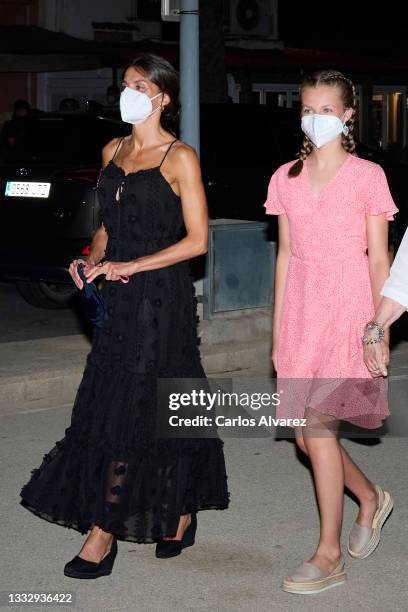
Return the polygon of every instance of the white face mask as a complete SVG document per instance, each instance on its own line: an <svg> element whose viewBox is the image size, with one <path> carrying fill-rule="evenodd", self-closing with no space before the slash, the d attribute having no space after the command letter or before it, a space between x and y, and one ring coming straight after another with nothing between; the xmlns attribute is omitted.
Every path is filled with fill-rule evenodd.
<svg viewBox="0 0 408 612"><path fill-rule="evenodd" d="M127 87L121 92L120 101L120 107L121 117L123 121L133 124L137 124L143 122L153 113L160 109L160 105L154 110L152 110L152 100L162 94L161 92L151 98L146 94L132 88Z"/></svg>
<svg viewBox="0 0 408 612"><path fill-rule="evenodd" d="M349 132L349 128L337 115L328 115L312 114L310 115L303 115L301 122L301 127L303 131L318 149L322 146L335 139L339 134L344 133L346 136Z"/></svg>

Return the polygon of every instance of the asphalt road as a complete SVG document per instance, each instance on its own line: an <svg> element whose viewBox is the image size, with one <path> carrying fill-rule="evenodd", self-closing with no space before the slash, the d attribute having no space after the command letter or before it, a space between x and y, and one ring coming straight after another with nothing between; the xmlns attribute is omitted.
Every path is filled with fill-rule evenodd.
<svg viewBox="0 0 408 612"><path fill-rule="evenodd" d="M82 314L78 304L74 304L72 308L59 310L37 308L27 303L21 296L12 282L0 281L0 342L9 342L20 341L77 334L87 330L87 323Z"/></svg>
<svg viewBox="0 0 408 612"><path fill-rule="evenodd" d="M407 608L408 542L408 490L406 484L406 459L408 447L407 438L389 437L371 442L344 440L345 446L367 475L392 493L395 503L394 510L383 529L380 545L372 556L364 560L350 559L345 549L348 533L357 514L357 505L346 494L342 542L348 576L346 584L317 595L301 596L284 593L280 588L282 577L311 554L317 541L319 531L318 514L308 465L295 451L293 442L270 437L258 439L225 439L225 452L231 497L230 509L222 511L199 512L196 544L174 559L162 560L155 559L153 546L120 541L118 556L111 575L94 581L74 580L63 576L63 565L80 550L85 536L77 532L40 519L19 505L19 491L43 456L63 434L70 420L72 405L0 417L1 440L0 459L2 468L0 510L2 529L2 566L0 585L1 593L17 592L74 593L75 604L68 609L86 612L298 612L380 612L405 612ZM30 606L0 607L14 611L32 608L41 612L61 609L62 605Z"/></svg>
<svg viewBox="0 0 408 612"><path fill-rule="evenodd" d="M380 546L370 558L359 562L346 556L348 579L345 585L315 596L290 595L280 590L281 578L311 554L318 538L318 515L308 465L296 454L293 442L271 438L225 439L225 450L232 504L228 510L200 512L197 544L175 559L162 561L155 558L153 547L120 541L118 558L111 576L95 581L77 581L64 577L62 570L65 563L79 551L84 538L80 533L41 520L19 505L19 491L43 456L62 436L71 419L72 402L48 408L44 405L35 410L16 405L13 414L0 416L1 443L0 448L1 481L0 512L3 551L0 584L0 608L8 592L31 592L74 593L76 603L70 609L91 612L190 612L194 611L229 612L299 612L321 612L349 610L353 612L402 612L407 610L408 538L408 490L406 484L407 435L401 428L398 433L379 440L344 440L345 446L369 477L391 491L395 501L395 508L384 528ZM82 330L81 313L76 309L57 311L38 309L26 304L12 284L0 283L0 341L5 342L78 334ZM402 346L393 353L393 370L400 414L406 403L407 359ZM344 553L348 532L358 512L355 503L346 495L342 542ZM407 339L407 315L395 329L395 339ZM62 609L49 605L35 606L36 610ZM8 606L3 609L26 610L27 606ZM397 401L391 401L392 412L397 412Z"/></svg>

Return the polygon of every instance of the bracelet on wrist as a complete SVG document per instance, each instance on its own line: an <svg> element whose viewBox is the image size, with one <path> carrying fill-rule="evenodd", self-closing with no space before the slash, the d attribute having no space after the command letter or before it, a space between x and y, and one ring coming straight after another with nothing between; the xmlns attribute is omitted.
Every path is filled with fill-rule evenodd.
<svg viewBox="0 0 408 612"><path fill-rule="evenodd" d="M378 322L372 320L367 323L364 329L365 333L362 339L362 343L365 345L372 344L380 342L384 339L384 329L380 326ZM374 335L366 336L366 332L374 332Z"/></svg>

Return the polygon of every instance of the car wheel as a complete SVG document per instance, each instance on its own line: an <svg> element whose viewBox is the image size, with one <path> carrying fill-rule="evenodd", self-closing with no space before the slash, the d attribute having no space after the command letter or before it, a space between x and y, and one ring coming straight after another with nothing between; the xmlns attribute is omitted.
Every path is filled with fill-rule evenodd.
<svg viewBox="0 0 408 612"><path fill-rule="evenodd" d="M49 283L41 281L17 281L16 285L20 293L25 300L32 305L40 308L55 309L60 309L68 307L73 297L77 291L75 286L67 284Z"/></svg>

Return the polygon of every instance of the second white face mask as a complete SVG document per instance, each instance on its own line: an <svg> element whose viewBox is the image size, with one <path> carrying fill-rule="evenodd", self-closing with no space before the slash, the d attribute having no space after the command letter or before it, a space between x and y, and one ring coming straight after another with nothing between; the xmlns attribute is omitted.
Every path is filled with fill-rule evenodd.
<svg viewBox="0 0 408 612"><path fill-rule="evenodd" d="M160 105L153 112L151 99L152 100L162 94L161 92L150 98L146 93L127 87L122 92L120 98L120 107L121 117L123 121L133 124L137 124L144 121L154 112L160 109Z"/></svg>
<svg viewBox="0 0 408 612"><path fill-rule="evenodd" d="M349 132L349 129L341 119L335 115L328 115L313 114L309 115L303 115L301 122L301 126L303 131L318 149L334 139L343 132L346 136Z"/></svg>

